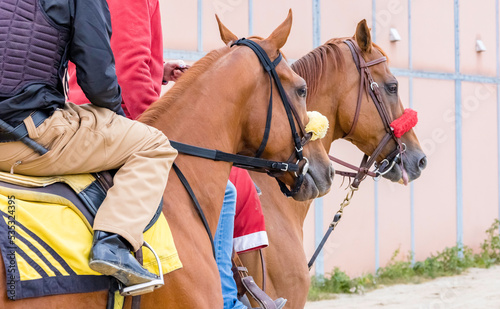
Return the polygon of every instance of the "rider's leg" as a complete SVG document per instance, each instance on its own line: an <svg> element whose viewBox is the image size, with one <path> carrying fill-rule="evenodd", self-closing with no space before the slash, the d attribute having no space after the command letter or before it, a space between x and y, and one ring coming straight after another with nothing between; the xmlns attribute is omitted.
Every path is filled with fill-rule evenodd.
<svg viewBox="0 0 500 309"><path fill-rule="evenodd" d="M28 175L51 175L93 172L121 167L115 176L114 183L98 212L94 224L94 229L112 234L118 234L122 237L108 237L104 234L96 233L94 243L110 250L105 255L95 251L101 257L93 256L98 260L113 264L117 261L124 260L129 262L118 265L108 275L118 271L132 274L138 281L147 281L154 276L141 267L137 268L131 259L129 249L138 250L143 243L142 232L153 216L164 192L170 168L178 152L170 146L166 137L158 130L118 115L107 109L89 105L77 106L69 104L62 110L58 110L36 129L28 117L26 121L30 137L50 150L47 154L40 156L20 142L0 143L0 170L9 171L12 167L15 172ZM109 252L117 252L115 257L110 258ZM115 250L117 246L124 250Z"/></svg>
<svg viewBox="0 0 500 309"><path fill-rule="evenodd" d="M232 183L228 181L225 192L223 206L221 211L217 228L214 239L216 255L216 260L220 275L224 302L224 309L229 309L233 308L242 309L247 307L237 299L237 287L233 277L231 256L232 256L233 241L234 219L236 204L236 189Z"/></svg>

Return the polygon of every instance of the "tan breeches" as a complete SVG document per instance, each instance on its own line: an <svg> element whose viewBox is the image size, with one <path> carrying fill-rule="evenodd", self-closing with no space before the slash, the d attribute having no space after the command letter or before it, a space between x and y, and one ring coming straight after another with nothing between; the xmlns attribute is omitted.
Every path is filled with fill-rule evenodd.
<svg viewBox="0 0 500 309"><path fill-rule="evenodd" d="M96 216L93 229L119 234L129 241L135 250L139 249L143 242L142 233L156 211L166 186L169 172L177 153L163 133L154 128L118 115L107 109L89 105L75 105L69 102L64 109L56 111L36 129L30 117L24 120L30 137L50 150L45 155L40 156L21 142L0 143L0 170L8 171L12 169L16 173L37 176L85 173L120 168L114 178L114 185L109 191Z"/></svg>

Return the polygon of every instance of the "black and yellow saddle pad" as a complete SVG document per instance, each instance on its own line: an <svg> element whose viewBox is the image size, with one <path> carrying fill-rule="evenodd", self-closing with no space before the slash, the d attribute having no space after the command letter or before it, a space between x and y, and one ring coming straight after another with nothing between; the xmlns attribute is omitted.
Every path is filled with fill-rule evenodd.
<svg viewBox="0 0 500 309"><path fill-rule="evenodd" d="M87 191L102 190L95 187L95 177L91 174L50 177L30 177L0 172L0 248L5 266L7 282L7 296L12 300L58 294L89 292L110 289L111 279L88 268L88 260L93 234L91 224L93 218L92 209L79 209L76 204L89 204ZM144 234L144 238L155 250L161 260L164 274L182 267L175 246L169 226L164 216L159 211L157 220ZM71 199L67 193L65 197L46 189L61 182L78 194L84 194L77 199ZM157 268L153 254L147 250L143 250L144 267L156 274Z"/></svg>

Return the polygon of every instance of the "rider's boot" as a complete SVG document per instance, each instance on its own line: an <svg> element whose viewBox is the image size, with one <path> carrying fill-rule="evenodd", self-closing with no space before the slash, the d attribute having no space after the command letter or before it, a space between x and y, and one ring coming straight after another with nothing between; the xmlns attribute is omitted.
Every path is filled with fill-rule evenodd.
<svg viewBox="0 0 500 309"><path fill-rule="evenodd" d="M102 274L112 276L116 278L126 286L149 282L159 278L158 276L145 269L135 258L131 253L131 246L124 238L117 234L100 231L94 231L94 235L92 247L90 254L90 260L89 265L91 269Z"/></svg>

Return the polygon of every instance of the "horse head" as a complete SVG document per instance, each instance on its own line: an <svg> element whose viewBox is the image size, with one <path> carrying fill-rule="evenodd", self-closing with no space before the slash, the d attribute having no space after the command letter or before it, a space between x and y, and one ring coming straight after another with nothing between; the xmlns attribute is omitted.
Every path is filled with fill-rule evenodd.
<svg viewBox="0 0 500 309"><path fill-rule="evenodd" d="M399 95L398 82L390 70L385 53L376 45L372 43L370 31L364 19L357 26L353 39L342 41L347 44L339 44L344 58L345 70L343 86L345 91L344 96L337 108L337 127L345 139L349 140L366 154L374 157L377 166L383 166L379 172L386 178L392 181L406 184L418 178L428 162L426 157L412 128L416 123L416 112L409 110L405 111ZM357 104L353 104L357 99Z"/></svg>
<svg viewBox="0 0 500 309"><path fill-rule="evenodd" d="M306 109L306 82L295 73L285 61L279 61L281 57L280 48L285 44L291 29L292 18L291 9L286 20L274 30L267 39L238 39L216 16L221 36L229 50L212 66L213 70L219 70L218 79L224 85L238 85L231 87L221 87L217 96L223 96L237 112L232 122L236 124L234 139L239 141L233 151L239 154L276 161L298 166L298 170L268 171L269 174L277 178L281 183L294 199L301 200L311 199L326 194L331 186L334 172L326 152L319 141L309 141L311 134L305 132L304 126L309 120ZM228 110L220 116L233 117ZM267 58L271 63L260 63L263 58ZM270 66L275 68L274 72L269 70Z"/></svg>

